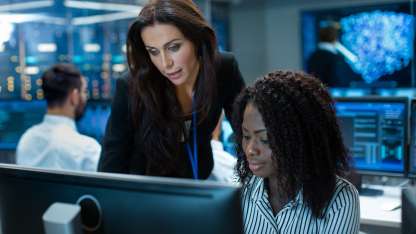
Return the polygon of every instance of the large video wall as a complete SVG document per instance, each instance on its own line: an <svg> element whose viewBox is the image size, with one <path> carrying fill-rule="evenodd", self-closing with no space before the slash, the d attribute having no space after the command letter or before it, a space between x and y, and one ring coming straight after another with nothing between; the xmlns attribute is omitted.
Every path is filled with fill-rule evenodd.
<svg viewBox="0 0 416 234"><path fill-rule="evenodd" d="M6 4L0 4L0 22L2 29L0 33L0 84L0 99L42 100L43 96L40 77L43 71L54 63L61 62L74 63L81 71L88 81L90 99L109 99L111 96L114 80L126 71L125 58L125 48L126 34L130 23L137 14L141 8L137 5L131 5L127 0L123 3L113 3L101 1L100 3L76 1L31 1L21 2L10 1Z"/></svg>

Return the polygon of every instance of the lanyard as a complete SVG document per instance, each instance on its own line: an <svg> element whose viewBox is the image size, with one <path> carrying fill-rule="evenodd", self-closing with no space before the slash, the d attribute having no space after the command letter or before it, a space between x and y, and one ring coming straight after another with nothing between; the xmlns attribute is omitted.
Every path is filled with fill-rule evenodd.
<svg viewBox="0 0 416 234"><path fill-rule="evenodd" d="M192 151L188 141L186 144L187 150L189 159L191 163L192 168L193 176L194 179L198 179L198 158L197 139L197 116L196 112L193 107L192 115L192 119L193 137L193 154Z"/></svg>

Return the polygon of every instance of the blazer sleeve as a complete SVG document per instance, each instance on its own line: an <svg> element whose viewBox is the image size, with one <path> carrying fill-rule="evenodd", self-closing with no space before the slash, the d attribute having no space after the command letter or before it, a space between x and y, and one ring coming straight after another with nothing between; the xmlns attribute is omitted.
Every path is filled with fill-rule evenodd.
<svg viewBox="0 0 416 234"><path fill-rule="evenodd" d="M112 104L111 112L107 124L105 134L103 141L102 150L98 167L98 171L106 172L129 173L129 166L134 140L133 141L132 123L129 110L127 78L123 78L116 81L116 89Z"/></svg>
<svg viewBox="0 0 416 234"><path fill-rule="evenodd" d="M220 89L222 89L222 93L224 96L224 102L223 106L226 118L231 122L232 115L233 111L233 105L236 98L239 94L245 87L245 83L240 71L238 64L234 56L230 53L223 53L222 56L223 64L219 74L220 83L222 83Z"/></svg>

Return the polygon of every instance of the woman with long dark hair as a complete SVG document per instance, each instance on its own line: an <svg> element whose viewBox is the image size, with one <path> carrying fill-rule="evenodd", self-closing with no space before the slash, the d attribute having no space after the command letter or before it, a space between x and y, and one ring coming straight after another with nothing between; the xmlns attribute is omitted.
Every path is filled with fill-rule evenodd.
<svg viewBox="0 0 416 234"><path fill-rule="evenodd" d="M275 71L256 81L254 85L244 90L236 101L236 108L234 122L238 154L237 169L239 177L243 185L242 203L244 219L244 228L246 233L358 233L360 216L359 211L359 198L358 193L354 186L341 177L348 168L348 159L336 118L333 106L333 102L324 85L315 77L300 72L282 71Z"/></svg>
<svg viewBox="0 0 416 234"><path fill-rule="evenodd" d="M99 165L99 171L148 175L204 179L209 176L213 166L213 161L210 143L211 135L219 119L222 109L224 109L227 117L231 118L232 104L235 98L245 85L236 62L232 55L218 52L215 33L205 20L196 5L191 0L159 0L149 2L141 11L138 17L129 28L127 42L127 55L130 74L127 78L118 80L111 113L103 142L103 150Z"/></svg>

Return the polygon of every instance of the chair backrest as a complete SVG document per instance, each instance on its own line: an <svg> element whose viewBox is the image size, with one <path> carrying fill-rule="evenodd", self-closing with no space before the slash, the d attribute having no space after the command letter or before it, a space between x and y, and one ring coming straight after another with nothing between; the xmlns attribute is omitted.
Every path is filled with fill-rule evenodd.
<svg viewBox="0 0 416 234"><path fill-rule="evenodd" d="M403 189L402 192L402 234L416 234L416 187L408 187L410 188Z"/></svg>

